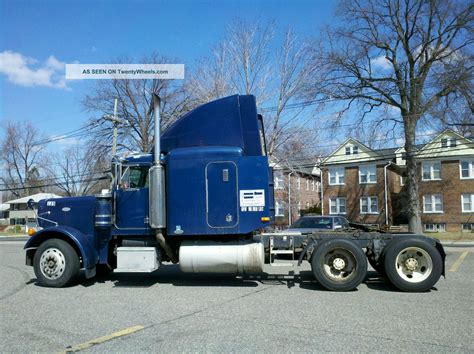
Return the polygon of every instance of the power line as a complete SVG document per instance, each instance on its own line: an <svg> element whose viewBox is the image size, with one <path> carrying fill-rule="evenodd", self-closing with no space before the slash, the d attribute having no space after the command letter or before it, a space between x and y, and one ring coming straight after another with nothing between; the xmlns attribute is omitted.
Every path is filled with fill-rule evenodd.
<svg viewBox="0 0 474 354"><path fill-rule="evenodd" d="M394 157L394 154L381 154L376 152L379 157L381 158L377 158L369 160L365 157L361 157L357 158L333 160L330 164L359 162L364 161L369 162L386 161L386 160ZM424 157L426 151L436 150L440 150L439 146L435 148L429 148L423 149L413 153L413 157ZM295 168L302 167L314 167L319 163L303 163L294 165ZM457 148L448 148L449 151L461 151L473 149L472 147L461 147ZM292 162L299 161L307 161L310 159L306 158L307 159L295 159L291 160ZM284 161L284 159L280 159L274 163L277 164ZM321 156L320 159L324 159L332 155L328 155L326 156ZM430 155L425 157L430 158ZM346 154L342 156L347 156Z"/></svg>
<svg viewBox="0 0 474 354"><path fill-rule="evenodd" d="M39 181L44 182L49 181L53 181L56 183L55 185L62 183L68 183L74 184L82 182L81 180L73 180L76 178L87 176L101 175L105 175L110 170L105 170L107 171L88 172L72 175L52 176L54 177L43 178L39 179ZM24 187L24 189L33 188L37 188L37 186L32 185ZM8 186L4 183L0 185L0 189L1 188Z"/></svg>
<svg viewBox="0 0 474 354"><path fill-rule="evenodd" d="M52 183L54 184L47 184L35 186L25 187L18 187L12 188L0 189L0 192L7 191L23 190L37 188L43 188L57 186L57 183ZM108 177L107 176L103 176L105 177L86 179L74 182L77 183L81 183L90 182L108 179Z"/></svg>

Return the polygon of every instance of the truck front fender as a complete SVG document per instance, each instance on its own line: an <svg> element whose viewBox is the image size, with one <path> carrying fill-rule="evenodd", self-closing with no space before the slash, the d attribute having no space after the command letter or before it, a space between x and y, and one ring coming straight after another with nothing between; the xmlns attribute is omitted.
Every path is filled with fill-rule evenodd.
<svg viewBox="0 0 474 354"><path fill-rule="evenodd" d="M52 238L56 238L61 239L69 243L77 252L81 260L82 267L87 269L94 268L98 259L98 254L95 245L93 235L85 235L76 229L66 226L57 226L51 227L39 231L32 236L27 242L24 247L26 251L26 265L33 265L33 258L37 248L45 241Z"/></svg>

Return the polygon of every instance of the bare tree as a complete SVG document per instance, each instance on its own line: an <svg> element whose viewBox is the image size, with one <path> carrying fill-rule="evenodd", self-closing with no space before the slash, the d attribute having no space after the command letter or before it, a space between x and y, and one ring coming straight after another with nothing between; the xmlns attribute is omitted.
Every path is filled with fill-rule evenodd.
<svg viewBox="0 0 474 354"><path fill-rule="evenodd" d="M312 144L315 141L308 135L304 140L302 135L307 135L312 131L303 128L307 127L308 121L312 117L306 117L306 120L301 121L299 119L306 108L304 104L295 107L291 105L294 100L302 96L305 88L310 82L318 81L317 72L317 61L311 61L310 58L311 53L306 43L299 43L298 39L289 29L284 37L276 59L277 67L275 78L277 89L276 91L277 95L276 106L268 117L267 121L269 128L267 128L268 152L271 156L291 140L297 140L301 143L304 142Z"/></svg>
<svg viewBox="0 0 474 354"><path fill-rule="evenodd" d="M124 124L119 125L119 150L149 152L153 144L153 131L154 127L152 93L158 94L162 99L162 125L167 126L185 112L189 111L191 103L190 99L182 87L182 83L177 80L161 80L137 79L133 80L121 79L119 80L99 80L92 93L86 95L83 100L83 105L87 111L91 112L96 116L89 123L91 127L91 142L95 145L96 151L104 154L110 151L112 139L112 123L105 121L102 117L113 112L114 98L118 98L118 116L123 120ZM153 54L147 57L142 58L141 63L155 64L176 62L176 60ZM122 60L118 62L129 62L129 60Z"/></svg>
<svg viewBox="0 0 474 354"><path fill-rule="evenodd" d="M316 85L311 88L312 97L317 94L348 102L347 109L354 103L358 103L363 113L362 118L379 108L392 107L400 112L400 118L393 118L394 121L403 125L407 158L407 184L409 199L409 226L412 231L421 232L421 221L418 191L415 133L418 122L437 104L441 104L443 99L458 92L460 83L470 79L472 85L472 56L468 52L474 40L472 35L473 9L472 2L457 1L385 0L345 0L340 3L339 13L343 20L343 25L328 32L327 50L320 61L326 63L324 85ZM467 56L468 60L459 60Z"/></svg>
<svg viewBox="0 0 474 354"><path fill-rule="evenodd" d="M215 48L212 56L198 62L198 68L188 81L189 93L191 91L197 102L202 103L231 94L252 94L256 96L259 111L263 113L265 121L268 153L271 157L280 151L279 158L283 159L283 146L293 140L305 141L308 146L314 142L312 138L301 139L304 134L306 138L308 134L307 124L312 118L307 114L308 110L307 105L294 105L295 101L301 96L309 82L317 80L317 62L309 60L312 54L307 43L301 40L290 30L286 31L280 43L275 43L273 24L269 23L263 25L257 22L247 22L239 20L233 22L227 30L223 39ZM278 45L278 50L274 51L270 50L271 45Z"/></svg>
<svg viewBox="0 0 474 354"><path fill-rule="evenodd" d="M199 103L204 103L217 98L237 93L255 95L258 103L264 103L269 96L269 81L271 77L271 60L269 46L273 38L273 25L269 23L262 25L258 22L248 22L241 20L236 20L227 28L224 38L214 47L212 56L198 61L195 73L191 75L187 85L188 89Z"/></svg>
<svg viewBox="0 0 474 354"><path fill-rule="evenodd" d="M3 128L5 136L1 144L1 150L0 155L3 173L0 177L0 180L6 189L9 189L13 196L19 197L30 194L40 185L40 176L42 169L40 164L42 157L42 153L44 149L44 145L39 144L41 137L39 131L29 122L19 123L7 122Z"/></svg>
<svg viewBox="0 0 474 354"><path fill-rule="evenodd" d="M108 187L105 174L108 167L104 158L93 158L94 155L90 148L89 149L78 146L73 146L63 151L55 156L51 168L51 174L56 176L54 180L54 184L61 192L67 196L81 196L90 194L99 191L99 189Z"/></svg>

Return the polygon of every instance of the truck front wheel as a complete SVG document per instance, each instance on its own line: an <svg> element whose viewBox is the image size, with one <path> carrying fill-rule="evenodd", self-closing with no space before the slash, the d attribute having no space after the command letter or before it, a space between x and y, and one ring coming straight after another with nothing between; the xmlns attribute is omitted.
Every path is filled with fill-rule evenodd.
<svg viewBox="0 0 474 354"><path fill-rule="evenodd" d="M323 242L316 250L313 254L311 262L313 272L317 280L327 289L335 291L348 291L357 287L365 278L367 271L367 260L363 250L350 241L345 239L334 239Z"/></svg>
<svg viewBox="0 0 474 354"><path fill-rule="evenodd" d="M395 239L387 246L387 250L385 256L385 269L387 277L394 286L403 291L412 292L421 292L429 290L439 279L441 275L443 267L443 263L442 258L436 247L423 239L411 238L405 239Z"/></svg>
<svg viewBox="0 0 474 354"><path fill-rule="evenodd" d="M48 287L61 287L66 285L73 281L78 274L80 266L79 258L75 250L65 241L58 239L49 239L40 245L35 254L33 262L34 270L35 274L40 285Z"/></svg>

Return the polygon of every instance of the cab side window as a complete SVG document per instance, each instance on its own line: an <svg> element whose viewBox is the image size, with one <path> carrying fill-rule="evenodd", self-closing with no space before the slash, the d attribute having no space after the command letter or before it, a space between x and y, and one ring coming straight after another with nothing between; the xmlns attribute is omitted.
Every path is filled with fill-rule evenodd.
<svg viewBox="0 0 474 354"><path fill-rule="evenodd" d="M141 188L148 187L148 167L138 166L129 166L123 175L121 184L123 189L136 188Z"/></svg>

